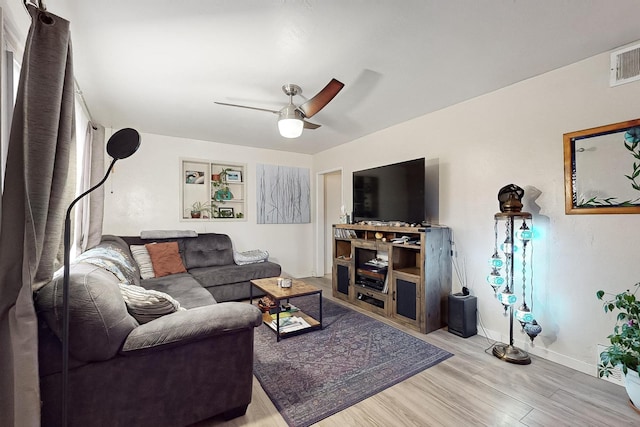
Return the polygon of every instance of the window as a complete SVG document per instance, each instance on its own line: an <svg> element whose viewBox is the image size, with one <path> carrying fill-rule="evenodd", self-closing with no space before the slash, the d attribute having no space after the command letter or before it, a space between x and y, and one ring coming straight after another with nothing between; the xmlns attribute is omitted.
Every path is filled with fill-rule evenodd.
<svg viewBox="0 0 640 427"><path fill-rule="evenodd" d="M4 189L4 178L5 172L11 119L13 114L13 108L17 94L21 66L20 61L22 54L16 35L12 32L5 21L2 9L0 9L0 17L2 24L2 31L0 38L3 52L0 61L0 171L0 189Z"/></svg>

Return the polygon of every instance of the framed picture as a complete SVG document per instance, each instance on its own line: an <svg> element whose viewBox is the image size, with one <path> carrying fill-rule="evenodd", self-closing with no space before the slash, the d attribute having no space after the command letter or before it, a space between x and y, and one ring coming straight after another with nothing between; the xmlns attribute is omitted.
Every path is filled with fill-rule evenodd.
<svg viewBox="0 0 640 427"><path fill-rule="evenodd" d="M565 214L640 214L640 140L640 119L636 119L569 133L563 135L564 151L565 185Z"/></svg>
<svg viewBox="0 0 640 427"><path fill-rule="evenodd" d="M229 182L242 182L242 176L241 171L231 170L230 170L226 172L226 181Z"/></svg>
<svg viewBox="0 0 640 427"><path fill-rule="evenodd" d="M185 183L188 184L204 184L205 181L204 176L204 172L202 171L196 171L189 170L185 171Z"/></svg>
<svg viewBox="0 0 640 427"><path fill-rule="evenodd" d="M218 207L219 217L222 218L234 218L235 216L234 212L234 208L230 207L220 207L219 209Z"/></svg>

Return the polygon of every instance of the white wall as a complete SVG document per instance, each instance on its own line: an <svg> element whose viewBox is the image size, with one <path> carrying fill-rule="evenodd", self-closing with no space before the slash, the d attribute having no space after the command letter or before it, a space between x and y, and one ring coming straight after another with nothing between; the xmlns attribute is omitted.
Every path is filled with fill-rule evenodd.
<svg viewBox="0 0 640 427"><path fill-rule="evenodd" d="M387 129L314 156L314 168L320 171L342 166L345 205L351 206L351 171L423 156L428 160L440 162L439 222L453 228L455 243L455 261L460 269L464 284L477 296L481 325L489 336L508 342L508 321L485 278L489 272L487 261L493 250L493 215L498 211L497 192L504 185L513 183L526 189L524 210L534 214L534 224L540 235L534 243L534 314L544 330L532 346L515 322L516 345L530 352L589 373L595 373L597 343L605 343L615 321L611 315L605 315L595 294L599 288L615 292L629 287L640 280L638 264L640 215L565 215L562 134L569 132L640 117L640 82L612 88L608 86L609 54L603 54L558 70Z"/></svg>
<svg viewBox="0 0 640 427"><path fill-rule="evenodd" d="M142 230L165 229L187 229L202 232L216 232L229 234L237 251L244 251L254 249L269 250L271 260L282 265L283 273L298 277L311 277L313 270L313 235L312 224L256 224L256 193L255 172L257 163L311 168L312 161L311 156L270 150L265 150L201 141L147 134L142 134L141 148L132 156L116 163L114 172L105 185L105 217L103 231L107 234L136 236ZM183 180L180 171L180 158L198 158L214 161L240 162L247 164L247 221L215 222L187 220L180 221L180 186ZM107 139L111 135L107 130Z"/></svg>

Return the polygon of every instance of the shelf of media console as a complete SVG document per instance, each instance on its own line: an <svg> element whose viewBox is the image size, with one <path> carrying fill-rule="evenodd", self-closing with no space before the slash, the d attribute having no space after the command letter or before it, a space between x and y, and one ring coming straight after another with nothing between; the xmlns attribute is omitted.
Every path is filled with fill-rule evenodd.
<svg viewBox="0 0 640 427"><path fill-rule="evenodd" d="M381 295L388 295L388 287L386 286L382 289L378 289L356 281L355 285L356 285L357 288L366 289L366 290L375 292Z"/></svg>
<svg viewBox="0 0 640 427"><path fill-rule="evenodd" d="M336 237L335 240L340 241L352 242L356 244L364 244L374 242L378 244L382 244L395 247L411 249L420 250L421 245L419 241L416 243L396 243L388 241L368 239L358 238L348 238Z"/></svg>

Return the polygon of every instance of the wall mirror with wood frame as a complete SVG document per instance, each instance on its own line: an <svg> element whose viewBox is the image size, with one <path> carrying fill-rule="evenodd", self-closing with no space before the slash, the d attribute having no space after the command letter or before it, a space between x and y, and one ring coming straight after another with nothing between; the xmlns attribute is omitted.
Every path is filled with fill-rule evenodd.
<svg viewBox="0 0 640 427"><path fill-rule="evenodd" d="M640 213L640 119L626 121L564 134L565 208L565 214L615 214Z"/></svg>

